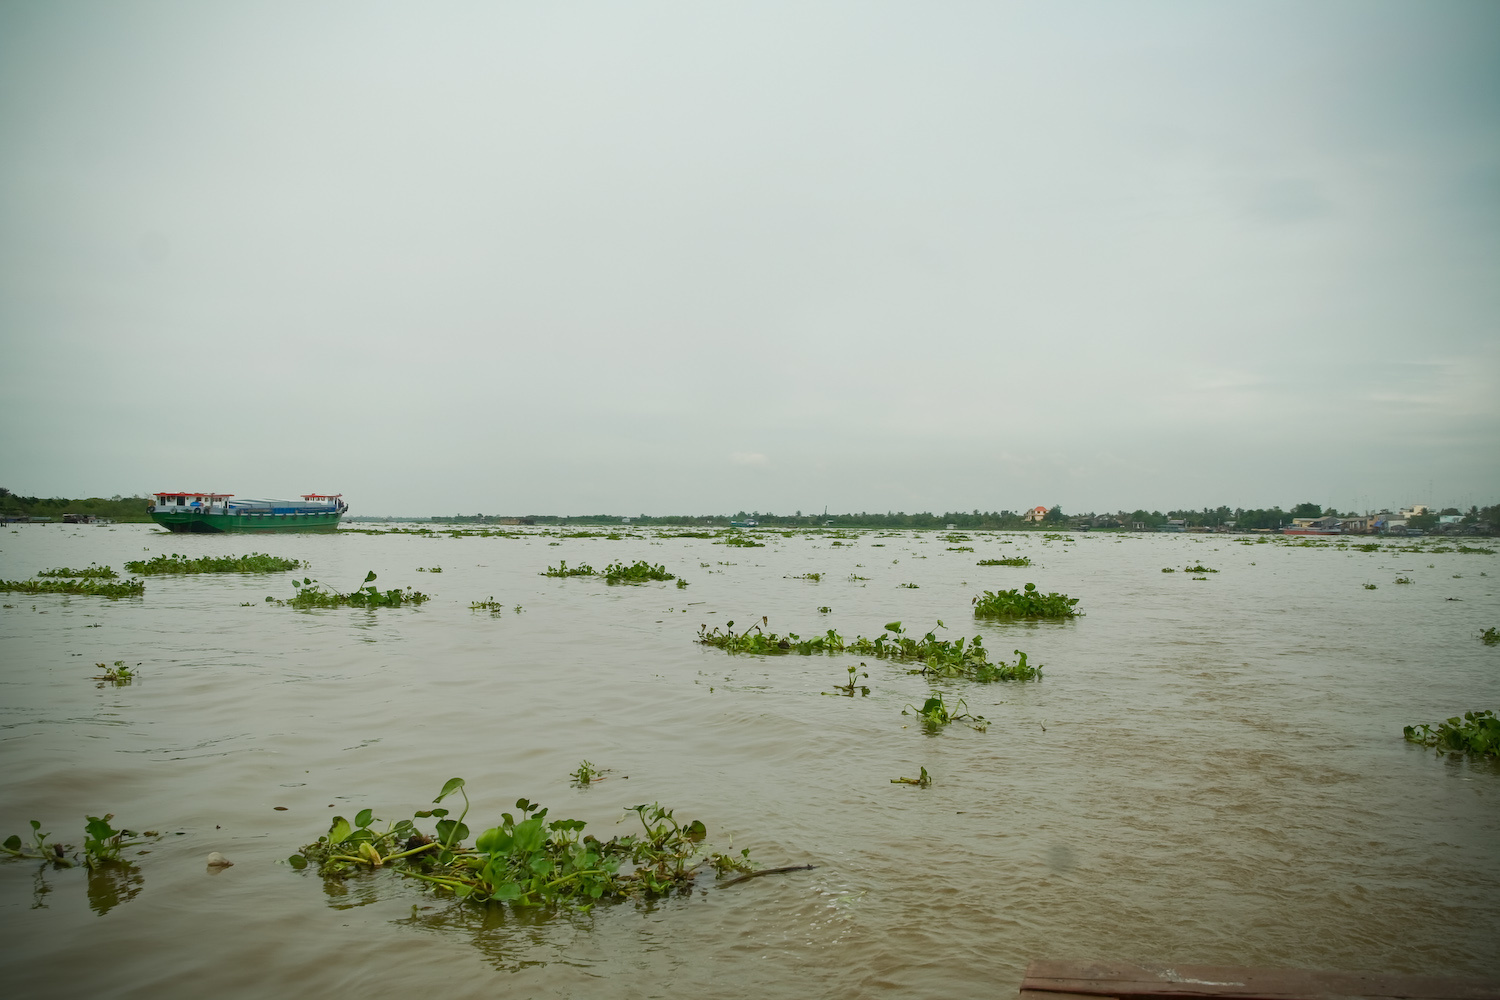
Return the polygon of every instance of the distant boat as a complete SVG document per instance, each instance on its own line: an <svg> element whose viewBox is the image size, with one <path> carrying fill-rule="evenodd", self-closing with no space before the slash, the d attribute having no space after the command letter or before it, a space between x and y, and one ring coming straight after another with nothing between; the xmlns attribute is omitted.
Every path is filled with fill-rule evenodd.
<svg viewBox="0 0 1500 1000"><path fill-rule="evenodd" d="M744 521L731 521L729 526L734 527L742 528L749 527L757 527L757 520L749 519Z"/></svg>
<svg viewBox="0 0 1500 1000"><path fill-rule="evenodd" d="M347 507L339 495L305 494L300 500L234 499L234 495L187 492L158 492L148 512L154 521L173 532L208 533L243 532L279 532L334 531Z"/></svg>

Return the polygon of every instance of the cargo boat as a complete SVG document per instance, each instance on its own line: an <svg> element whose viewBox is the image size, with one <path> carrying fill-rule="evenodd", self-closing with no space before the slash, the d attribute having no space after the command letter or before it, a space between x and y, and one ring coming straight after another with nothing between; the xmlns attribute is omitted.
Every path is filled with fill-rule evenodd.
<svg viewBox="0 0 1500 1000"><path fill-rule="evenodd" d="M334 531L347 507L339 495L305 494L298 500L254 499L235 499L234 495L193 492L157 492L147 511L156 523L174 532L211 533L240 532L281 532Z"/></svg>

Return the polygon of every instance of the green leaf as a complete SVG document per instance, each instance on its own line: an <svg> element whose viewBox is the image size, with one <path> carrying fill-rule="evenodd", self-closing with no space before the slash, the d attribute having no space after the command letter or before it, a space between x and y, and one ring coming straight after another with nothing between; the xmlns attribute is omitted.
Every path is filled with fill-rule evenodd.
<svg viewBox="0 0 1500 1000"><path fill-rule="evenodd" d="M289 865L296 870L304 870L308 865L308 861L302 854L293 854L287 860Z"/></svg>
<svg viewBox="0 0 1500 1000"><path fill-rule="evenodd" d="M350 836L351 828L347 820L340 816L335 816L328 836L330 846L335 846L344 842Z"/></svg>
<svg viewBox="0 0 1500 1000"><path fill-rule="evenodd" d="M372 809L367 808L360 811L357 815L354 821L355 826L361 828L368 827L374 818Z"/></svg>
<svg viewBox="0 0 1500 1000"><path fill-rule="evenodd" d="M706 825L699 820L693 820L686 828L683 835L690 841L696 842L704 839L707 835Z"/></svg>
<svg viewBox="0 0 1500 1000"><path fill-rule="evenodd" d="M901 621L887 622L883 627L887 631L895 633L900 633L902 630Z"/></svg>
<svg viewBox="0 0 1500 1000"><path fill-rule="evenodd" d="M4 841L4 847L10 850L17 850L21 847L22 841L18 836L12 835Z"/></svg>
<svg viewBox="0 0 1500 1000"><path fill-rule="evenodd" d="M377 574L373 570L368 572L366 577L364 583L368 584L369 583L377 578Z"/></svg>
<svg viewBox="0 0 1500 1000"><path fill-rule="evenodd" d="M113 829L107 821L108 817L102 819L95 817L87 817L86 832L89 837L95 840L102 841L118 835L120 831Z"/></svg>
<svg viewBox="0 0 1500 1000"><path fill-rule="evenodd" d="M448 780L443 787L439 795L432 801L435 803L440 802L453 792L465 785L464 778L456 777ZM373 578L373 572L370 577Z"/></svg>
<svg viewBox="0 0 1500 1000"><path fill-rule="evenodd" d="M529 853L539 850L545 841L546 833L543 820L539 817L534 817L516 825L514 832L514 845L513 850L520 853Z"/></svg>
<svg viewBox="0 0 1500 1000"><path fill-rule="evenodd" d="M492 894L492 898L500 901L515 900L521 898L522 894L520 886L514 882L505 882L496 886Z"/></svg>
<svg viewBox="0 0 1500 1000"><path fill-rule="evenodd" d="M513 842L513 838L504 827L493 827L483 832L475 841L475 847L478 852L489 854L508 854Z"/></svg>
<svg viewBox="0 0 1500 1000"><path fill-rule="evenodd" d="M443 819L436 823L437 838L445 844L456 845L468 837L470 832L467 826L455 820Z"/></svg>

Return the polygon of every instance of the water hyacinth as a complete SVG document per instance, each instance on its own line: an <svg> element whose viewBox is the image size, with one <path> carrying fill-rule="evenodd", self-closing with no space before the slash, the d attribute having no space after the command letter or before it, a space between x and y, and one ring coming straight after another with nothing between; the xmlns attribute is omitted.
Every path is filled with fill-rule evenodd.
<svg viewBox="0 0 1500 1000"><path fill-rule="evenodd" d="M1066 619L1083 616L1074 607L1079 600L1057 592L1042 594L1033 583L1027 583L1023 590L986 591L973 599L975 617L1017 619Z"/></svg>

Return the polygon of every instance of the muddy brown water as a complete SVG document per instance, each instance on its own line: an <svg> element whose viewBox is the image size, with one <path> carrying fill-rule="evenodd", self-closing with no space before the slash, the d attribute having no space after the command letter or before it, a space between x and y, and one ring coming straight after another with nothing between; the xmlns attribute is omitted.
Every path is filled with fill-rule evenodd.
<svg viewBox="0 0 1500 1000"><path fill-rule="evenodd" d="M414 585L434 598L417 609L294 611L264 601L291 595L291 574L151 578L141 600L4 595L0 624L0 835L23 834L34 817L56 838L79 844L85 813L164 833L126 876L52 870L32 861L0 861L1 978L10 996L479 996L949 997L1011 994L1029 958L1062 957L1487 975L1500 955L1500 765L1444 757L1401 740L1401 726L1500 705L1500 651L1476 637L1500 621L1500 556L1435 553L1436 539L1365 553L1332 545L1242 544L1237 537L983 534L952 544L937 533L763 536L766 548L735 548L648 531L623 539L406 535L168 536L151 526L26 525L0 535L0 578L167 553L218 555L262 551L309 560L306 574L348 589L374 568L382 585ZM330 885L284 864L287 856L363 806L390 820L424 807L451 776L467 778L477 831L524 795L609 837L627 807L656 800L706 824L716 848L748 849L762 866L813 864L817 868L577 916L453 905L388 873ZM934 688L897 665L869 662L868 698L825 697L855 658L730 656L692 641L699 625L766 617L774 630L874 635L892 618L923 632L938 619L1009 657L1018 648L1046 666L1041 683L936 686L993 724L926 735L902 709ZM975 624L972 595L1030 582L1080 598L1086 617L1064 624ZM688 578L689 588L539 577L547 564L648 559ZM95 662L142 664L129 687L95 686ZM578 790L567 777L583 758L609 770L606 781ZM976 567L977 559L1029 554L1032 568ZM931 789L891 784L927 767ZM216 850L235 864L212 875L204 862ZM472 612L469 603L494 597L507 611ZM1220 571L1198 581L1181 569L1199 562Z"/></svg>

